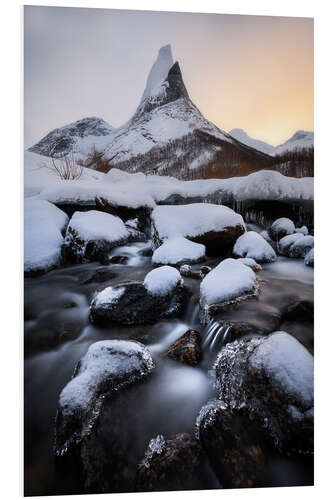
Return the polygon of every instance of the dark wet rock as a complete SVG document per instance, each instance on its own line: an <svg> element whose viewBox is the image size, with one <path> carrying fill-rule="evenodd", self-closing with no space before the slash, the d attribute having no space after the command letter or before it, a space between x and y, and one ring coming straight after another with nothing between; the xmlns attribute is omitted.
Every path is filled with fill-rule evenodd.
<svg viewBox="0 0 333 500"><path fill-rule="evenodd" d="M204 276L209 273L212 269L210 266L201 266L200 269L200 274L201 272L202 276Z"/></svg>
<svg viewBox="0 0 333 500"><path fill-rule="evenodd" d="M189 264L184 264L180 266L179 270L181 275L185 277L196 279L202 279L202 275L200 271L197 271L192 268Z"/></svg>
<svg viewBox="0 0 333 500"><path fill-rule="evenodd" d="M153 251L151 247L149 247L141 249L138 253L140 254L138 255L141 255L145 257L151 257L153 255Z"/></svg>
<svg viewBox="0 0 333 500"><path fill-rule="evenodd" d="M109 263L114 264L123 264L127 262L128 261L128 257L126 256L119 255L115 255L109 258Z"/></svg>
<svg viewBox="0 0 333 500"><path fill-rule="evenodd" d="M154 491L185 490L192 489L196 486L196 482L203 472L204 464L204 453L198 441L192 436L186 433L180 433L165 439L161 434L150 441L144 457L142 461L138 466L136 480L136 491Z"/></svg>
<svg viewBox="0 0 333 500"><path fill-rule="evenodd" d="M289 305L284 312L282 320L285 321L296 321L301 322L306 321L313 322L314 316L314 304L312 301L304 300L299 300Z"/></svg>
<svg viewBox="0 0 333 500"><path fill-rule="evenodd" d="M115 410L120 414L119 397L131 386L143 381L154 369L154 362L148 350L139 342L114 340L97 342L90 346L86 354L77 364L72 380L68 383L60 394L58 410L56 416L55 445L54 449L58 469L63 471L67 468L75 469L81 478L83 492L96 492L121 491L124 486L126 471L126 449L122 448L118 438L119 429L115 413L113 425L108 430L108 442L101 438L101 420L106 402L112 399Z"/></svg>
<svg viewBox="0 0 333 500"><path fill-rule="evenodd" d="M184 334L173 344L169 347L165 354L165 356L169 358L191 366L197 365L200 361L202 357L201 344L201 338L200 333L194 330L189 330Z"/></svg>
<svg viewBox="0 0 333 500"><path fill-rule="evenodd" d="M232 410L225 405L223 401L213 400L201 408L196 424L196 434L198 439L209 458L210 463L223 488L240 488L255 487L260 484L260 479L265 463L265 458L263 450L258 441L253 428L253 424L236 409Z"/></svg>
<svg viewBox="0 0 333 500"><path fill-rule="evenodd" d="M93 300L90 307L90 314L89 319L94 324L103 324L114 323L122 325L128 325L151 324L162 319L179 315L184 309L189 294L188 290L181 282L173 289L169 293L161 295L153 295L147 291L142 282L125 282L116 285L109 290L100 292Z"/></svg>
<svg viewBox="0 0 333 500"><path fill-rule="evenodd" d="M270 237L273 241L281 240L280 239L295 232L295 226L292 220L288 218L284 217L283 217L274 221L272 225L268 228L268 233Z"/></svg>
<svg viewBox="0 0 333 500"><path fill-rule="evenodd" d="M219 398L229 408L233 410L241 410L243 415L250 419L261 434L266 443L281 453L292 454L306 454L313 453L313 357L302 344L290 335L284 332L276 332L267 337L240 340L226 345L221 351L215 363L216 381Z"/></svg>
<svg viewBox="0 0 333 500"><path fill-rule="evenodd" d="M143 207L133 208L122 206L114 205L107 200L101 197L97 197L95 200L96 205L96 209L100 210L107 213L118 216L123 220L127 227L131 227L131 228L144 233L147 237L150 233L150 218L151 208L147 207ZM134 228L133 223L135 219L137 222Z"/></svg>

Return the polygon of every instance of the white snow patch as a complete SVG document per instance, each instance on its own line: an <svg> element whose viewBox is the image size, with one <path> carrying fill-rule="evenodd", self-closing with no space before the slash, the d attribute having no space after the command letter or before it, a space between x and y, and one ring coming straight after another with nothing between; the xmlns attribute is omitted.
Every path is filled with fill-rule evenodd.
<svg viewBox="0 0 333 500"><path fill-rule="evenodd" d="M200 285L200 300L203 305L210 305L216 303L229 301L247 292L251 292L256 287L256 276L252 269L237 260L230 258L224 260L216 267L205 276Z"/></svg>
<svg viewBox="0 0 333 500"><path fill-rule="evenodd" d="M127 238L129 234L128 230L123 222L119 217L103 212L92 210L85 212L75 212L70 221L68 227L76 231L79 238L85 241L89 241L104 240L110 242L115 242Z"/></svg>
<svg viewBox="0 0 333 500"><path fill-rule="evenodd" d="M286 235L293 234L295 231L295 226L293 222L290 219L286 218L280 218L276 220L275 220L271 226L272 231L276 232L274 233L280 233L278 232L284 231Z"/></svg>
<svg viewBox="0 0 333 500"><path fill-rule="evenodd" d="M302 233L293 233L295 234L290 234L280 239L278 246L279 252L284 255L288 255L289 250L292 245L298 240L304 236Z"/></svg>
<svg viewBox="0 0 333 500"><path fill-rule="evenodd" d="M172 292L178 284L183 284L183 280L178 270L173 267L169 266L163 266L149 272L146 276L143 283L148 292L153 295L166 295Z"/></svg>
<svg viewBox="0 0 333 500"><path fill-rule="evenodd" d="M304 224L302 227L298 228L295 229L295 232L298 233L303 234L304 236L308 235L308 229Z"/></svg>
<svg viewBox="0 0 333 500"><path fill-rule="evenodd" d="M182 236L176 236L176 237L166 240L160 247L156 249L152 257L152 262L155 264L176 264L183 261L195 262L205 257L205 246L201 244L190 241Z"/></svg>
<svg viewBox="0 0 333 500"><path fill-rule="evenodd" d="M39 200L29 198L25 200L24 215L24 271L27 272L42 270L47 270L58 264L61 258L61 247L63 243L63 237L61 232L65 227L68 221L68 216L62 211L47 201Z"/></svg>
<svg viewBox="0 0 333 500"><path fill-rule="evenodd" d="M265 371L268 376L279 386L285 390L291 395L301 402L305 407L313 406L314 386L313 357L301 343L288 333L281 331L273 333L263 341L249 358L250 365L256 369Z"/></svg>
<svg viewBox="0 0 333 500"><path fill-rule="evenodd" d="M260 264L256 262L253 258L245 257L243 258L239 258L238 261L245 265L249 267L254 271L258 271L263 269L262 268Z"/></svg>
<svg viewBox="0 0 333 500"><path fill-rule="evenodd" d="M291 246L289 250L289 255L290 257L299 258L304 258L308 251L312 249L314 245L314 237L310 235L306 235L306 236L301 235L301 237L296 240Z"/></svg>
<svg viewBox="0 0 333 500"><path fill-rule="evenodd" d="M98 293L94 299L94 306L101 307L107 307L113 303L117 302L122 295L124 294L126 288L122 287L118 288L114 288L110 286Z"/></svg>
<svg viewBox="0 0 333 500"><path fill-rule="evenodd" d="M233 251L234 255L241 257L246 257L254 259L258 262L272 262L276 260L276 256L275 252L268 242L258 233L254 231L248 231L239 237L236 242L234 246Z"/></svg>

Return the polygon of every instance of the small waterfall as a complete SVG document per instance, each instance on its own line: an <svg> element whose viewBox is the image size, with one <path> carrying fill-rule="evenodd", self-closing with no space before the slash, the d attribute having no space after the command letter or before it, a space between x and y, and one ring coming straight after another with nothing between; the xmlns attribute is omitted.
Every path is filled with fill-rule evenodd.
<svg viewBox="0 0 333 500"><path fill-rule="evenodd" d="M231 326L226 324L222 324L212 319L207 326L207 327L203 334L203 341L202 345L203 349L211 352L216 349L221 348L228 342L231 330Z"/></svg>

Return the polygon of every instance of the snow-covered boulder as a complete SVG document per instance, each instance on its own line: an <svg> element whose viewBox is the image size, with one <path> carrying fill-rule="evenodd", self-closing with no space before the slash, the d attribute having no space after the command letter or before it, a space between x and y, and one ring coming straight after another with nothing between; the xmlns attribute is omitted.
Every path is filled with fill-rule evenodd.
<svg viewBox="0 0 333 500"><path fill-rule="evenodd" d="M25 200L24 215L24 269L25 273L30 275L42 273L58 266L61 262L61 248L64 240L62 234L68 222L68 216L62 211L52 204L46 201L30 198Z"/></svg>
<svg viewBox="0 0 333 500"><path fill-rule="evenodd" d="M257 272L261 270L262 270L262 266L256 262L253 258L245 257L241 257L243 258L239 258L238 261L245 265L249 267L254 271Z"/></svg>
<svg viewBox="0 0 333 500"><path fill-rule="evenodd" d="M303 234L304 236L308 235L308 229L304 224L302 227L298 228L295 229L295 232L298 233Z"/></svg>
<svg viewBox="0 0 333 500"><path fill-rule="evenodd" d="M304 261L305 265L309 266L314 267L314 248L312 248L306 255L304 259Z"/></svg>
<svg viewBox="0 0 333 500"><path fill-rule="evenodd" d="M258 233L254 231L248 231L239 237L236 242L233 248L233 254L239 257L246 257L254 259L258 262L272 262L276 260L276 256L275 252L268 242Z"/></svg>
<svg viewBox="0 0 333 500"><path fill-rule="evenodd" d="M225 488L244 488L259 486L265 464L265 458L262 447L259 443L252 422L237 410L229 407L221 400L211 400L201 408L196 421L196 436L208 457L210 464L221 484Z"/></svg>
<svg viewBox="0 0 333 500"><path fill-rule="evenodd" d="M116 444L118 430L116 426L117 420L114 413L113 425L107 431L113 444L108 449L106 454L99 440L101 421L108 399L112 399L113 411L121 414L122 410L119 398L123 388L143 381L152 371L155 365L149 350L139 342L119 340L105 340L92 344L85 355L78 363L74 371L73 377L60 393L58 410L56 418L55 453L57 460L66 466L66 457L70 462L72 466L75 461L82 472L84 485L84 491L92 491L103 475L103 471L107 465L109 471L112 471L110 480L117 481L117 476L122 473L121 469L126 451ZM103 481L97 486L103 492Z"/></svg>
<svg viewBox="0 0 333 500"><path fill-rule="evenodd" d="M205 259L205 246L201 244L193 242L181 236L177 236L163 242L161 246L156 249L151 260L155 264L169 264L178 265L186 263L196 263Z"/></svg>
<svg viewBox="0 0 333 500"><path fill-rule="evenodd" d="M224 260L216 267L204 277L200 285L200 302L202 321L206 322L211 315L228 305L257 295L259 290L256 276L251 268L232 258L229 258Z"/></svg>
<svg viewBox="0 0 333 500"><path fill-rule="evenodd" d="M209 483L205 485L203 475L205 468L205 459L203 451L198 441L191 435L187 433L180 433L166 438L162 435L158 435L154 438L150 440L144 456L137 469L136 482L136 491L146 492L149 491L160 491L200 489L208 487Z"/></svg>
<svg viewBox="0 0 333 500"><path fill-rule="evenodd" d="M118 284L112 287L107 287L96 295L92 301L90 307L90 321L94 324L105 324L112 323L124 325L149 324L160 320L169 317L179 314L183 311L188 293L187 289L183 284L183 280L178 270L169 266L164 266L153 270L147 274L144 282L127 282Z"/></svg>
<svg viewBox="0 0 333 500"><path fill-rule="evenodd" d="M273 241L279 240L283 237L287 235L292 234L295 232L295 226L293 222L288 218L280 218L276 220L275 220L268 230L269 235Z"/></svg>
<svg viewBox="0 0 333 500"><path fill-rule="evenodd" d="M303 234L299 233L294 233L281 238L278 244L278 251L281 255L288 256L290 248L299 238L303 238Z"/></svg>
<svg viewBox="0 0 333 500"><path fill-rule="evenodd" d="M289 250L289 257L296 258L304 258L307 253L314 247L314 237L310 235L306 235L308 236L303 236L295 241L291 246Z"/></svg>
<svg viewBox="0 0 333 500"><path fill-rule="evenodd" d="M75 212L70 220L67 229L64 246L64 252L67 258L76 262L83 262L91 260L104 260L111 249L127 242L130 237L130 233L123 222L119 217L99 211L92 210L85 212Z"/></svg>
<svg viewBox="0 0 333 500"><path fill-rule="evenodd" d="M217 388L219 397L229 408L241 410L245 415L251 415L251 420L269 443L280 451L291 453L313 452L313 408L314 388L313 357L301 343L288 333L279 331L265 337L242 340L227 344L221 351L217 358L215 366Z"/></svg>
<svg viewBox="0 0 333 500"><path fill-rule="evenodd" d="M218 253L222 253L229 249L240 235L244 233L245 229L245 225L242 216L236 213L231 209L225 206L206 203L195 203L186 205L162 205L155 208L152 213L152 233L153 241L156 247L160 246L165 240L173 238L177 236L182 236L194 242L204 244L208 252Z"/></svg>

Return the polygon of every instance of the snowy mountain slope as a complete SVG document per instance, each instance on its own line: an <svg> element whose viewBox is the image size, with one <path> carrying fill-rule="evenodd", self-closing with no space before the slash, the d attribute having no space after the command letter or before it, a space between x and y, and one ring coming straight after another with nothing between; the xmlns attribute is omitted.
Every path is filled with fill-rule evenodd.
<svg viewBox="0 0 333 500"><path fill-rule="evenodd" d="M293 136L282 144L275 147L274 150L274 155L279 155L283 154L287 152L295 151L299 151L303 149L314 148L314 133L310 131L299 130L293 134Z"/></svg>
<svg viewBox="0 0 333 500"><path fill-rule="evenodd" d="M251 137L243 130L238 128L233 129L228 132L231 136L244 144L264 153L270 155L274 154L274 146L271 145L265 142Z"/></svg>
<svg viewBox="0 0 333 500"><path fill-rule="evenodd" d="M178 62L173 62L170 45L168 45L161 48L148 76L145 90L135 114L128 122L118 129L113 129L101 120L101 127L96 127L96 131L88 127L87 132L83 134L77 133L75 123L52 132L29 150L39 153L56 156L71 151L86 165L93 166L94 153L98 152L99 158L107 164L111 160L113 166L132 172L142 171L146 173L155 173L183 178L210 177L229 177L235 175L245 175L266 166L268 157L262 153L242 144L218 128L204 117L190 99L184 83Z"/></svg>
<svg viewBox="0 0 333 500"><path fill-rule="evenodd" d="M300 130L295 132L292 137L280 145L275 147L263 141L252 138L242 129L233 129L229 131L229 135L236 139L244 144L270 155L273 156L281 155L287 152L301 151L300 150L313 148L314 144L314 133L310 131L306 131Z"/></svg>

